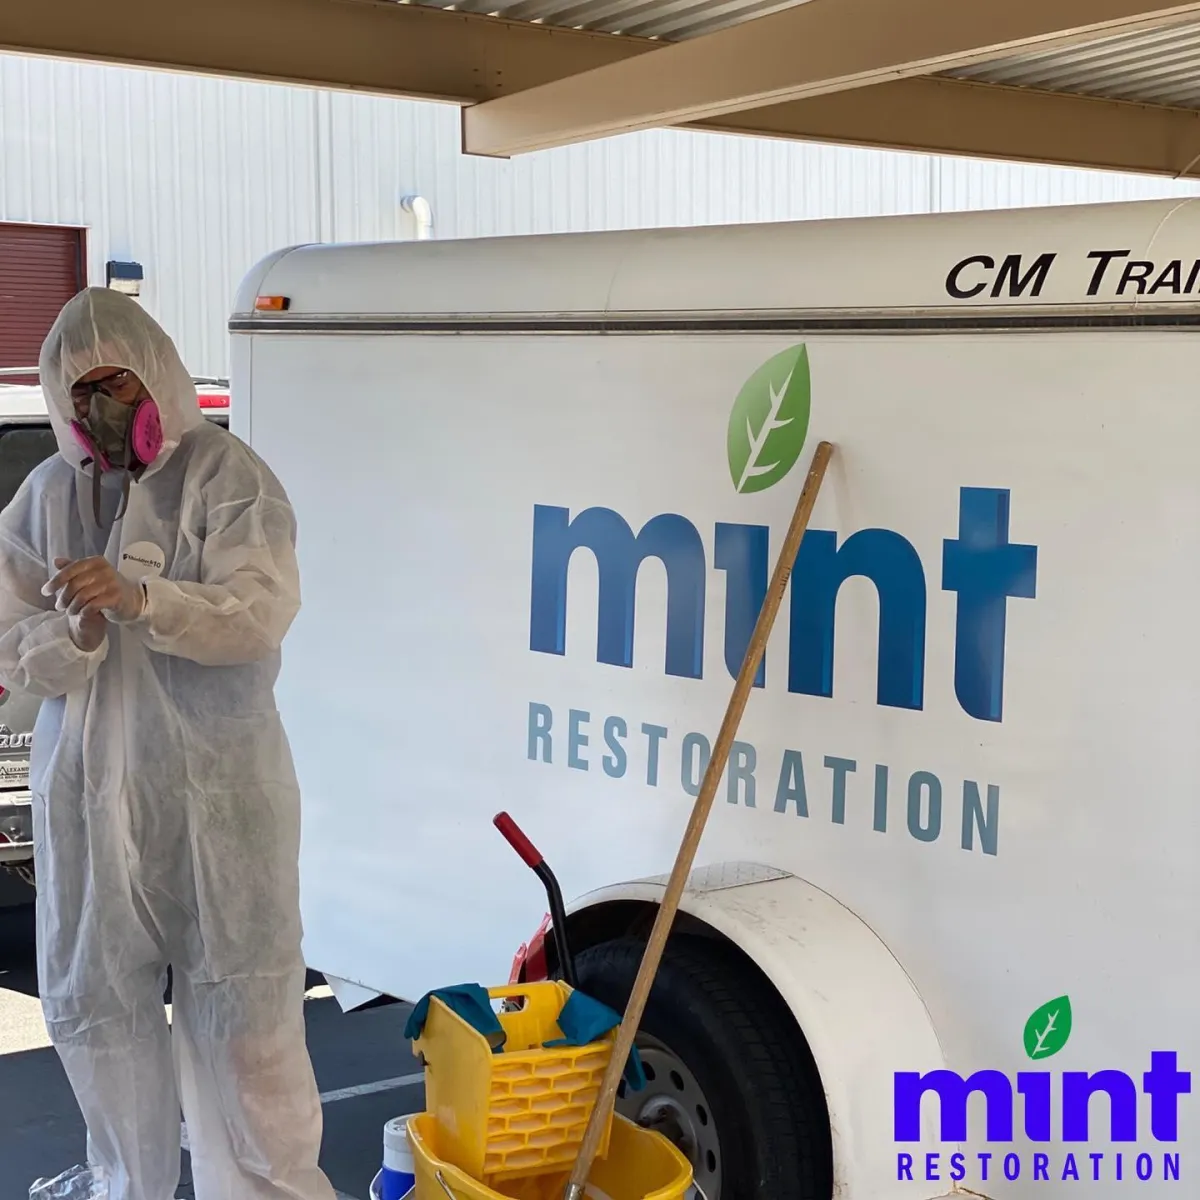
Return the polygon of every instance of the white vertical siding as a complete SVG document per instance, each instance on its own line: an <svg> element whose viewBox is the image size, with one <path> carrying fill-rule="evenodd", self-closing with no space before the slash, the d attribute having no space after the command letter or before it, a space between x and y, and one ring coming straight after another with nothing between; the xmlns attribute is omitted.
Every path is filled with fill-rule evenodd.
<svg viewBox="0 0 1200 1200"><path fill-rule="evenodd" d="M317 238L312 93L283 88L0 55L0 219L86 226L89 280L103 283L105 262L110 258L138 260L146 269L143 301L177 338L193 372L223 374L226 361L224 322L236 282L247 266L275 246Z"/></svg>
<svg viewBox="0 0 1200 1200"><path fill-rule="evenodd" d="M500 162L459 155L459 114L453 106L0 55L0 219L86 226L91 280L101 283L107 258L134 259L146 268L143 302L176 337L193 372L222 375L227 369L225 322L236 283L253 262L279 246L308 241L388 240L413 236L413 225L400 203L405 194L422 194L432 205L435 237L449 238L537 232L754 221L1080 202L1200 193L1200 185L1168 180L670 131L644 133Z"/></svg>

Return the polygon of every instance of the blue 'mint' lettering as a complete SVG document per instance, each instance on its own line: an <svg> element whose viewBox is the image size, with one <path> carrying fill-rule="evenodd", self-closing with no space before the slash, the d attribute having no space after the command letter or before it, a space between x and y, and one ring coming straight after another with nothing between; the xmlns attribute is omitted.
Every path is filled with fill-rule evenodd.
<svg viewBox="0 0 1200 1200"><path fill-rule="evenodd" d="M769 579L769 527L719 523L716 525L714 562L717 569L726 571L725 662L730 675L736 678L739 672L767 591ZM765 684L765 654L754 678L754 686L761 687Z"/></svg>
<svg viewBox="0 0 1200 1200"><path fill-rule="evenodd" d="M964 711L981 720L1000 721L1002 717L1006 613L1006 597L1035 598L1037 547L1008 543L1010 493L1007 489L961 488L960 497L959 538L944 541L942 588L959 593L955 645L955 693Z"/></svg>
<svg viewBox="0 0 1200 1200"><path fill-rule="evenodd" d="M988 1141L1011 1141L1013 1126L1013 1097L1011 1082L1001 1071L981 1069L965 1079L953 1071L938 1069L923 1075L917 1072L896 1072L894 1076L894 1139L899 1142L920 1140L920 1121L921 1099L926 1092L935 1092L940 1098L941 1141L962 1142L967 1139L967 1102L970 1092L979 1091L986 1097L986 1128Z"/></svg>
<svg viewBox="0 0 1200 1200"><path fill-rule="evenodd" d="M560 655L565 653L568 561L575 550L584 546L594 553L599 572L597 661L631 668L633 655L636 578L643 559L654 556L663 563L668 579L667 624L665 664L666 674L695 678L702 676L706 559L703 544L695 527L681 515L663 514L648 521L636 538L626 521L612 509L589 508L571 521L566 507L536 505L534 513L530 649Z"/></svg>
<svg viewBox="0 0 1200 1200"><path fill-rule="evenodd" d="M1047 1072L1019 1072L1017 1076L1017 1090L1022 1094L1025 1104L1025 1133L1030 1140L1045 1142L1052 1140L1052 1124L1051 1075Z"/></svg>
<svg viewBox="0 0 1200 1200"><path fill-rule="evenodd" d="M1151 1127L1154 1138L1161 1141L1176 1141L1178 1136L1178 1096L1191 1093L1191 1072L1177 1070L1177 1053L1173 1051L1153 1051L1151 1055L1151 1069L1143 1075L1143 1091L1151 1097Z"/></svg>
<svg viewBox="0 0 1200 1200"><path fill-rule="evenodd" d="M809 530L804 536L796 560L791 583L791 633L789 663L789 691L828 698L833 692L835 610L838 590L846 579L858 575L872 580L879 595L877 703L887 706L914 709L922 708L925 636L926 598L925 576L919 556L910 543L898 534L884 529L867 529L850 536L838 550L835 532Z"/></svg>
<svg viewBox="0 0 1200 1200"><path fill-rule="evenodd" d="M965 1079L953 1071L941 1069L927 1073L899 1072L894 1073L894 1137L897 1142L920 1141L922 1097L934 1092L940 1100L940 1140L959 1143L967 1140L967 1101L971 1092L982 1092L986 1099L986 1139L992 1142L1012 1141L1014 1097L1009 1079L997 1070L980 1070ZM1101 1092L1108 1096L1108 1141L1133 1142L1138 1138L1138 1093L1136 1081L1122 1070L1108 1069L1091 1074L1081 1071L1064 1071L1061 1075L1061 1139L1065 1142L1088 1142L1091 1137L1089 1110L1092 1097ZM1151 1098L1151 1132L1156 1140L1174 1142L1178 1137L1178 1097L1191 1092L1191 1073L1178 1070L1176 1051L1151 1053L1151 1068L1142 1077L1142 1091ZM1053 1075L1049 1072L1019 1072L1016 1086L1025 1103L1025 1136L1038 1143L1052 1140L1051 1094Z"/></svg>
<svg viewBox="0 0 1200 1200"><path fill-rule="evenodd" d="M1095 1092L1105 1092L1109 1097L1111 1113L1110 1138L1114 1141L1135 1142L1137 1135L1137 1089L1134 1080L1122 1071L1103 1070L1091 1075L1083 1071L1065 1071L1062 1076L1062 1136L1064 1141L1089 1141L1089 1101Z"/></svg>
<svg viewBox="0 0 1200 1200"><path fill-rule="evenodd" d="M599 568L596 661L628 668L632 666L637 575L646 557L661 560L667 577L665 668L667 675L702 678L707 566L704 544L695 526L677 513L654 516L637 533L614 510L593 506L571 519L567 507L534 506L529 648L542 653L565 655L568 565L576 549L589 548ZM923 706L927 596L924 569L915 547L897 532L872 527L851 535L839 546L836 532L810 529L803 538L791 578L788 690L828 698L833 692L836 606L841 585L854 575L869 579L876 589L879 615L876 698L879 705L918 710ZM1009 491L995 488L961 488L958 537L943 543L942 589L957 593L954 682L957 699L965 712L981 720L998 721L1002 718L1007 598L1036 596L1037 546L1009 543ZM739 670L768 584L769 527L716 523L713 565L725 573L724 662L731 676ZM985 842L994 807L989 791L988 822L982 829ZM765 661L756 673L755 686L765 684ZM974 836L964 823L964 840Z"/></svg>

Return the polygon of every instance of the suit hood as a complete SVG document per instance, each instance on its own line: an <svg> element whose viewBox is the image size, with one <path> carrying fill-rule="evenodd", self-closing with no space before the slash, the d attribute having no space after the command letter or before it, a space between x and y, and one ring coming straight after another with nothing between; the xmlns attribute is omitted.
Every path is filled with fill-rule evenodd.
<svg viewBox="0 0 1200 1200"><path fill-rule="evenodd" d="M159 408L164 439L162 451L145 474L155 472L178 446L184 432L203 423L196 388L171 338L137 301L107 288L93 287L81 291L64 306L44 342L39 361L39 373L52 426L61 454L78 469L86 456L69 427L75 416L70 389L84 374L100 366L128 369L139 377Z"/></svg>

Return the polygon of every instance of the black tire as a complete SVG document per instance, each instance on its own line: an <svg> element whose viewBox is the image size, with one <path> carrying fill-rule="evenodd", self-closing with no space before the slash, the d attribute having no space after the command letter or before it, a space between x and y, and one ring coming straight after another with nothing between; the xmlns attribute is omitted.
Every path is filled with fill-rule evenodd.
<svg viewBox="0 0 1200 1200"><path fill-rule="evenodd" d="M637 1045L663 1069L643 1092L621 1092L617 1111L663 1132L692 1158L697 1180L709 1200L831 1200L833 1171L828 1114L821 1082L809 1048L789 1009L763 976L735 949L716 940L675 935L668 944L639 1029ZM622 938L587 949L576 958L580 989L622 1013L640 964L644 943ZM684 1070L671 1070L672 1057ZM662 1124L648 1119L656 1112Z"/></svg>

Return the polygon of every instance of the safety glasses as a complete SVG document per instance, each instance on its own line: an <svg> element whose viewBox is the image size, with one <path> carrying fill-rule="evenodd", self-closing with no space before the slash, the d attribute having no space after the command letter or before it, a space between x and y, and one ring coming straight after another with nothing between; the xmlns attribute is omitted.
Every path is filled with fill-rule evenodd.
<svg viewBox="0 0 1200 1200"><path fill-rule="evenodd" d="M118 401L127 403L133 401L139 393L141 384L137 376L129 369L120 369L111 374L86 382L81 381L74 384L71 389L72 400L78 404L87 405L95 392L101 392Z"/></svg>

